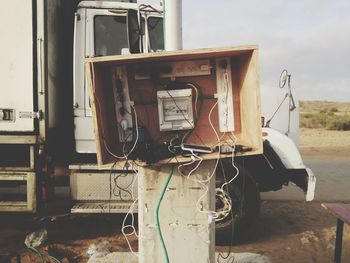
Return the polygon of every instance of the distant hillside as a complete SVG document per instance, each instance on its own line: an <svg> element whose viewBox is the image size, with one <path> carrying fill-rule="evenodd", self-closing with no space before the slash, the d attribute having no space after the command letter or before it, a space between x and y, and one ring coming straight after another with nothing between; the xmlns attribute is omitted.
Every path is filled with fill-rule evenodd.
<svg viewBox="0 0 350 263"><path fill-rule="evenodd" d="M321 101L300 101L300 128L319 128L331 130L350 130L350 103L339 102Z"/></svg>
<svg viewBox="0 0 350 263"><path fill-rule="evenodd" d="M300 112L308 112L308 113L312 112L329 111L337 109L338 112L350 113L350 102L342 102L322 101L300 101Z"/></svg>

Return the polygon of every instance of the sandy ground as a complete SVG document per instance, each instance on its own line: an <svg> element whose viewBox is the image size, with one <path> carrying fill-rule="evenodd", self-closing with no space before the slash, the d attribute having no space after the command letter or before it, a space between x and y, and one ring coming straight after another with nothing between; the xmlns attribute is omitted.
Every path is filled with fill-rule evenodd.
<svg viewBox="0 0 350 263"><path fill-rule="evenodd" d="M290 186L280 191L262 197L261 213L256 223L250 230L245 240L241 244L230 248L234 252L251 252L266 255L272 263L289 262L332 262L334 251L336 219L321 207L321 202L335 199L342 201L350 201L350 194L348 190L350 185L350 132L334 132L302 129L300 145L305 162L315 171L319 174L318 178L322 192L314 202L304 202L302 193L297 189ZM114 215L76 215L59 213L53 216L34 215L0 214L0 254L6 252L20 253L22 262L40 262L36 256L25 249L23 242L26 234L42 227L46 228L49 232L47 249L52 254L58 257L65 257L67 262L87 262L86 251L90 244L106 240L112 244L112 251L129 251L120 232L122 216ZM343 262L350 262L350 250L344 248L350 247L350 228L346 225L344 234L343 251ZM133 247L137 250L137 239L133 237L132 242ZM216 247L220 251L228 251L230 247Z"/></svg>
<svg viewBox="0 0 350 263"><path fill-rule="evenodd" d="M319 129L309 129L301 128L300 131L300 140L299 147L304 158L305 159L327 159L331 160L350 159L350 131L334 131Z"/></svg>
<svg viewBox="0 0 350 263"><path fill-rule="evenodd" d="M230 248L234 252L250 252L257 253L267 256L273 263L288 262L308 263L313 262L331 262L333 257L335 237L335 218L322 208L319 202L308 203L296 201L262 201L261 214L256 223L250 230L242 244ZM59 257L66 257L67 262L84 262L88 260L86 252L90 244L108 240L112 246L112 251L128 251L120 231L122 218L120 216L100 215L89 216L83 215L65 215L54 218L48 218L40 222L27 216L23 216L20 221L16 215L7 217L1 216L2 220L6 219L6 223L1 225L0 233L1 237L0 247L10 249L14 252L20 250L22 262L40 262L36 256L24 249L23 242L26 233L42 226L49 230L49 246L46 247L52 255ZM350 228L346 226L343 246L346 248L350 246ZM343 250L343 262L350 262L345 259L350 258L350 252L348 248ZM217 247L217 250L222 252L229 251L229 247ZM132 242L133 247L137 250L137 240L133 237Z"/></svg>

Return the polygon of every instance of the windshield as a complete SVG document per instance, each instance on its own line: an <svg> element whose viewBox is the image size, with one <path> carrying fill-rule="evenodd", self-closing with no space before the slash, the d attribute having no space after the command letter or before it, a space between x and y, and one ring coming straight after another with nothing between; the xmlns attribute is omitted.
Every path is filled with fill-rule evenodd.
<svg viewBox="0 0 350 263"><path fill-rule="evenodd" d="M148 25L148 29L150 45L151 51L156 52L154 51L164 50L164 46L163 27L163 19L160 17L150 17L147 19Z"/></svg>
<svg viewBox="0 0 350 263"><path fill-rule="evenodd" d="M126 20L126 16L108 16L103 15L99 16L95 16L94 21L94 30L95 54L96 56L117 55L121 55L123 47L128 49L127 31Z"/></svg>

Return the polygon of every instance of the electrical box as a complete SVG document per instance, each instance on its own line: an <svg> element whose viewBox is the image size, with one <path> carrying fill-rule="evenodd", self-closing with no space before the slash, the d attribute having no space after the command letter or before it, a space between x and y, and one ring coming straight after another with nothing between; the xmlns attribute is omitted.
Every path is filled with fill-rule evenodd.
<svg viewBox="0 0 350 263"><path fill-rule="evenodd" d="M240 145L235 149L242 149L237 154L243 155L262 154L262 145L258 58L258 46L241 46L240 47L188 50L90 58L86 61L86 73L94 122L98 161L100 165L114 163L120 156L138 160L149 159L146 163L165 162L186 162L190 157L183 157L181 152L188 148L205 148L211 151L200 152L201 159L216 159L220 150L220 158L231 157L233 144Z"/></svg>
<svg viewBox="0 0 350 263"><path fill-rule="evenodd" d="M194 125L192 105L192 89L182 89L180 90L165 90L157 92L158 106L159 119L160 131L183 130L189 129L193 129Z"/></svg>

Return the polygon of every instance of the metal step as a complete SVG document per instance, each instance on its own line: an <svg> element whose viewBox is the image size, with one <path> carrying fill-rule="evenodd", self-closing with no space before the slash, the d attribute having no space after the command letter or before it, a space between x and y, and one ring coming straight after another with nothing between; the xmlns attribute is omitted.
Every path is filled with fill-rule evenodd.
<svg viewBox="0 0 350 263"><path fill-rule="evenodd" d="M105 202L84 202L76 203L71 209L71 213L126 213L130 210L130 206L134 203L132 202L111 202L107 201ZM137 204L134 204L133 209L132 208L133 213L137 213Z"/></svg>

